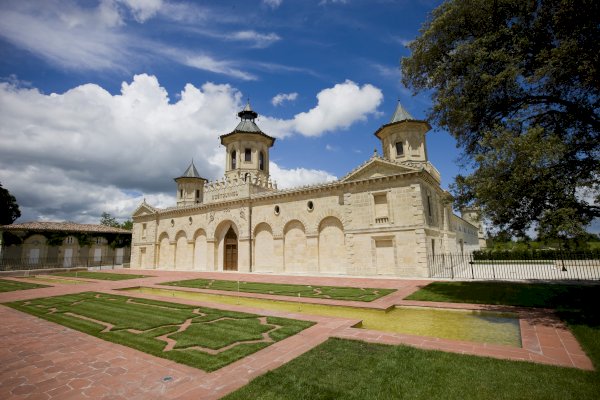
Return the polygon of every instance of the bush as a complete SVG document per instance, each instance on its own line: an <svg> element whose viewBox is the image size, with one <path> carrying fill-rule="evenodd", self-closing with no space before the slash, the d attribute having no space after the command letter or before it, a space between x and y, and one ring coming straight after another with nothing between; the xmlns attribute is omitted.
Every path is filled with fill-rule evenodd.
<svg viewBox="0 0 600 400"><path fill-rule="evenodd" d="M587 251L571 251L573 252L557 250L528 250L517 249L513 250L505 250L497 251L481 250L472 252L474 260L545 260L564 259L575 260L600 259L600 249L595 249Z"/></svg>

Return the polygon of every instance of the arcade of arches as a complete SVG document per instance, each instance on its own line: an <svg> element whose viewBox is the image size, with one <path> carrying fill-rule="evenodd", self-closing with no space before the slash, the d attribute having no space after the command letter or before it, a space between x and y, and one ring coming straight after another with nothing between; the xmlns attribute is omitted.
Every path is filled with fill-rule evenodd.
<svg viewBox="0 0 600 400"><path fill-rule="evenodd" d="M298 273L319 272L331 274L342 274L346 273L344 261L338 256L346 251L346 246L342 223L338 218L329 216L324 218L319 225L317 237L307 236L303 223L298 220L289 221L285 226L283 235L275 237L271 226L264 222L258 224L255 229L252 243L253 263L253 270L257 272L283 272ZM221 270L226 271L238 271L238 258L239 246L237 228L234 223L228 222L228 228L222 238L209 240L204 229L200 229L188 238L186 231L178 231L171 241L168 231L160 234L156 250L158 269L209 271ZM317 256L318 263L314 264L308 257L309 253Z"/></svg>

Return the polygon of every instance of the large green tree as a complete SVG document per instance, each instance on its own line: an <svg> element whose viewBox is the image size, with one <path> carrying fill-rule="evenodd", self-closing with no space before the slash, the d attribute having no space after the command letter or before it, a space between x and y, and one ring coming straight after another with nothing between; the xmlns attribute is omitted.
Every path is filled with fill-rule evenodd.
<svg viewBox="0 0 600 400"><path fill-rule="evenodd" d="M599 200L600 154L599 128L600 0L450 0L435 9L423 27L420 35L410 46L412 56L402 59L403 82L416 93L426 91L432 94L433 104L429 117L434 124L449 131L456 139L463 152L464 169L452 186L457 206L476 205L494 225L515 234L521 234L534 225L542 236L575 236L593 219L600 216Z"/></svg>
<svg viewBox="0 0 600 400"><path fill-rule="evenodd" d="M131 219L129 219L123 222L124 223L119 223L118 220L109 213L105 212L103 212L101 216L100 224L102 225L129 230L132 230L133 226L133 223Z"/></svg>
<svg viewBox="0 0 600 400"><path fill-rule="evenodd" d="M0 182L0 225L7 225L12 224L15 220L21 216L21 213L15 197L6 189L2 187L2 185Z"/></svg>

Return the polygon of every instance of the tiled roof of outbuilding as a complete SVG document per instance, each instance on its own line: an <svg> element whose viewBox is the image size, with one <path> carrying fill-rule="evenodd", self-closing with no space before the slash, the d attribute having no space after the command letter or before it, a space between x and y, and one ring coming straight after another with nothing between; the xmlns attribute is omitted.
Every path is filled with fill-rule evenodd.
<svg viewBox="0 0 600 400"><path fill-rule="evenodd" d="M97 233L131 234L131 231L125 229L112 227L98 224L81 224L70 222L27 222L23 223L19 223L10 225L1 225L0 230L13 231L51 231L74 232Z"/></svg>

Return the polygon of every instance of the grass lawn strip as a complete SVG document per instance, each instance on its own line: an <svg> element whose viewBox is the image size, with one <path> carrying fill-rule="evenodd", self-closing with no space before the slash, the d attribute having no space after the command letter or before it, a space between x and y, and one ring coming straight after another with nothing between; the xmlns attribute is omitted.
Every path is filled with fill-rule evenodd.
<svg viewBox="0 0 600 400"><path fill-rule="evenodd" d="M153 355L171 360L207 371L213 371L307 328L314 323L281 318L265 317L252 314L207 308L103 293L87 292L83 293L67 295L15 302L4 304L13 308L112 342L122 344Z"/></svg>
<svg viewBox="0 0 600 400"><path fill-rule="evenodd" d="M506 305L527 307L580 309L586 307L591 299L595 297L600 289L600 285L583 285L561 284L502 282L433 282L407 297L406 300L412 300L461 303Z"/></svg>
<svg viewBox="0 0 600 400"><path fill-rule="evenodd" d="M566 400L597 399L599 386L598 373L524 362L511 361L412 348L408 346L394 346L339 339L331 339L284 365L257 378L244 387L224 398L224 400L284 400L309 399L314 400L337 399L353 400L376 399L443 399L447 400L518 399L547 399Z"/></svg>
<svg viewBox="0 0 600 400"><path fill-rule="evenodd" d="M13 291L33 289L46 287L50 287L48 285L44 285L25 282L16 281L3 279L0 279L0 293Z"/></svg>
<svg viewBox="0 0 600 400"><path fill-rule="evenodd" d="M418 349L406 346L392 346L338 339L331 339L287 364L260 377L225 398L229 400L246 399L268 400L305 399L455 399L459 400L480 399L598 399L600 391L600 311L597 306L600 302L600 285L533 284L498 282L434 282L406 299L483 304L499 304L529 307L555 308L560 318L565 321L594 364L596 371L589 371L530 363Z"/></svg>
<svg viewBox="0 0 600 400"><path fill-rule="evenodd" d="M395 289L359 288L348 287L318 286L287 284L264 283L239 281L200 279L193 279L191 280L186 280L162 283L164 285L203 289L208 289L228 291L238 291L242 292L267 294L311 298L319 298L341 300L346 300L370 302L384 296L396 291Z"/></svg>
<svg viewBox="0 0 600 400"><path fill-rule="evenodd" d="M147 275L127 274L121 274L101 272L81 271L77 271L73 272L69 272L59 273L52 274L52 276L71 277L88 279L107 280L115 281L142 278L148 277Z"/></svg>

